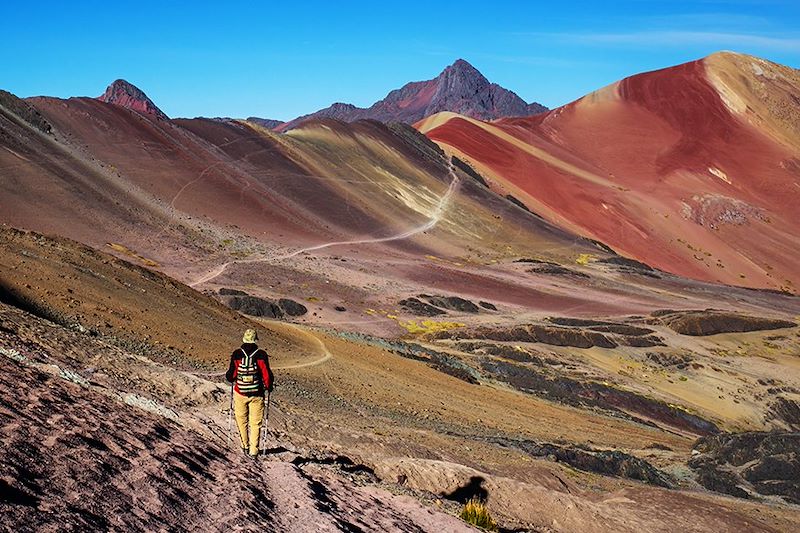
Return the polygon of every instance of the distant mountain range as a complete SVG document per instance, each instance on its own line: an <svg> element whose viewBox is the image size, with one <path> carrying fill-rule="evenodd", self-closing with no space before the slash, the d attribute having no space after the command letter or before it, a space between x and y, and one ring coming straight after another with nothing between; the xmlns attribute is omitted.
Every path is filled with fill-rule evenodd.
<svg viewBox="0 0 800 533"><path fill-rule="evenodd" d="M342 103L286 123L250 117L247 122L228 119L170 120L140 89L121 79L112 83L101 97L89 99L32 98L24 102L8 94L5 107L43 132L58 131L85 137L82 149L94 146L93 157L142 180L139 186L158 187L157 195L175 207L174 195L183 203L200 189L195 185L180 194L171 188L182 179L182 187L202 174L204 186L215 182L208 176L229 163L235 168L232 184L253 172L237 163L253 142L251 130L259 130L259 157L273 149L274 138L260 130L303 129L310 136L336 131L381 138L376 124L358 123L358 119L411 123L441 148L469 164L499 197L511 197L547 221L569 232L601 242L633 259L687 277L707 281L796 292L800 279L796 265L800 231L796 214L800 173L800 71L754 57L720 52L704 59L653 72L631 76L553 111L523 116L545 108L526 103L513 93L491 83L464 60L457 61L432 80L407 84L365 110ZM28 154L35 143L29 139L8 149L6 164L19 167L19 156L43 161L49 147ZM141 140L139 130L150 122L159 130L179 132L184 144L153 149L164 141L156 134ZM264 161L262 171L282 175L304 175L304 162ZM185 169L182 162L170 169L161 155L146 173L144 162L167 152L183 153L196 163ZM231 161L220 163L216 152L200 151L209 143L226 146L244 130L248 135L231 145ZM120 113L120 105L151 121L121 121L131 113ZM103 138L93 138L99 120L107 122ZM404 138L410 128L397 124L388 129ZM125 150L120 154L104 135L113 135ZM131 146L139 141L148 149L134 157ZM201 199L221 205L221 191ZM303 207L310 199L304 194L290 200ZM332 214L327 222L345 220L347 212ZM237 191L228 210L241 201ZM94 122L85 122L82 112L94 116ZM37 207L20 210L40 216ZM75 176L86 175L76 162ZM368 225L347 229L365 232ZM18 184L7 190L22 193ZM317 169L332 164L319 161Z"/></svg>
<svg viewBox="0 0 800 533"><path fill-rule="evenodd" d="M448 111L483 120L493 120L505 117L523 117L546 112L548 108L536 102L527 103L514 92L492 83L467 61L460 59L444 69L435 79L408 83L401 88L392 91L383 99L366 108L361 108L345 103L335 103L327 108L299 117L287 122L251 116L247 120L265 128L285 132L310 119L317 118L330 118L346 122L351 122L362 119L371 119L383 122L400 122L412 124L438 112ZM150 114L162 119L169 118L139 88L124 80L118 79L112 83L97 100L122 106L143 113ZM232 120L227 117L218 120Z"/></svg>
<svg viewBox="0 0 800 533"><path fill-rule="evenodd" d="M528 104L514 92L492 83L467 61L459 59L443 70L435 79L408 83L401 88L392 91L383 99L366 108L361 108L345 103L335 103L329 107L271 127L280 131L290 130L305 120L316 118L331 118L347 122L363 119L372 119L384 122L401 122L412 124L440 111L450 111L482 120L492 120L504 117L517 117L528 116L548 111L547 107L535 102ZM248 119L266 127L276 121L254 118Z"/></svg>

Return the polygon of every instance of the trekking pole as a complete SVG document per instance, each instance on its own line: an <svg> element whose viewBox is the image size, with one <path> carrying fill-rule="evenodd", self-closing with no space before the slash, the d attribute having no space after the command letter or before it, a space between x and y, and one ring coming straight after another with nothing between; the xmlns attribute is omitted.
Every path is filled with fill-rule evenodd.
<svg viewBox="0 0 800 533"><path fill-rule="evenodd" d="M271 391L268 391L266 406L264 413L264 417L262 421L262 426L260 434L260 440L261 440L259 448L263 450L263 447L266 443L266 436L268 436L269 411L271 400Z"/></svg>
<svg viewBox="0 0 800 533"><path fill-rule="evenodd" d="M231 383L230 392L230 403L229 407L228 428L228 437L229 445L232 445L232 428L233 406L233 399L234 385L235 384Z"/></svg>

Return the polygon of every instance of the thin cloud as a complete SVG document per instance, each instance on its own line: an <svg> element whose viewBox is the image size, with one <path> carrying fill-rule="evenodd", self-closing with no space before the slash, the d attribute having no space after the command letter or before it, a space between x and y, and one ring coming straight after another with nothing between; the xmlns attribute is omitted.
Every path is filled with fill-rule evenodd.
<svg viewBox="0 0 800 533"><path fill-rule="evenodd" d="M677 28L701 31L719 31L725 33L746 33L751 34L765 33L773 27L773 20L768 17L760 15L712 12L692 13L664 14L638 17L637 22L642 23L642 26L651 30L664 30L671 31Z"/></svg>
<svg viewBox="0 0 800 533"><path fill-rule="evenodd" d="M775 37L743 33L725 32L691 31L674 30L676 31L650 31L611 33L536 33L518 34L538 39L557 40L563 43L638 46L644 47L665 46L679 47L693 44L698 45L713 45L719 48L731 46L736 47L752 47L775 50L795 52L800 51L800 37Z"/></svg>
<svg viewBox="0 0 800 533"><path fill-rule="evenodd" d="M491 61L506 63L534 66L561 68L572 68L590 65L595 67L599 63L553 57L531 56L505 55L497 54L477 53L475 57Z"/></svg>

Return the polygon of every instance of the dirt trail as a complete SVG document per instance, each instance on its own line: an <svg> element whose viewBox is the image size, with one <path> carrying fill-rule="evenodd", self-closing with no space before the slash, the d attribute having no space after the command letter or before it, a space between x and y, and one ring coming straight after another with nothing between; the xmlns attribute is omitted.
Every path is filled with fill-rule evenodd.
<svg viewBox="0 0 800 533"><path fill-rule="evenodd" d="M312 332L299 326L293 324L261 319L260 322L268 324L271 329L287 334L287 336L300 337L315 347L311 356L316 356L313 360L304 362L276 365L272 366L272 370L284 370L310 367L319 365L331 359L333 355L322 340Z"/></svg>
<svg viewBox="0 0 800 533"><path fill-rule="evenodd" d="M335 246L349 245L370 244L403 240L431 229L439 223L450 203L453 195L459 187L459 181L451 161L449 173L452 179L448 188L439 200L429 220L425 223L407 230L401 233L385 237L369 238L330 242L299 249L286 254L255 259L239 260L234 260L224 263L200 278L188 285L194 287L213 280L223 274L230 265L235 264L266 262L290 259L307 252L315 251Z"/></svg>

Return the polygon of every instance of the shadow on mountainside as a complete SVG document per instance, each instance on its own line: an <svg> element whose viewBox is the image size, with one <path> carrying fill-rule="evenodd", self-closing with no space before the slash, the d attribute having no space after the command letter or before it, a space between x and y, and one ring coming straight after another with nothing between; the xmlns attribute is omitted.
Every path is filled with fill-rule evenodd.
<svg viewBox="0 0 800 533"><path fill-rule="evenodd" d="M487 489L483 487L486 479L480 476L472 476L467 484L462 486L448 494L443 495L445 498L464 504L466 504L469 500L474 499L485 501L489 494Z"/></svg>

